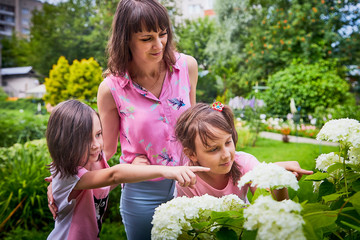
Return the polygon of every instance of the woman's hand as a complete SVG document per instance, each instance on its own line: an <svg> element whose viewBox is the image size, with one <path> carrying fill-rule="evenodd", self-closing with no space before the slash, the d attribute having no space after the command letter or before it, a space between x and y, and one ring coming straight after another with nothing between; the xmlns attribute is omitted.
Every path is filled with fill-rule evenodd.
<svg viewBox="0 0 360 240"><path fill-rule="evenodd" d="M173 179L177 181L181 187L188 187L192 188L195 185L196 181L196 177L195 172L206 172L210 171L210 168L203 167L197 166L178 166L176 167L167 167L164 172L164 177L169 179Z"/></svg>
<svg viewBox="0 0 360 240"><path fill-rule="evenodd" d="M48 202L48 206L53 216L54 221L55 220L57 216L57 213L58 209L54 201L53 195L52 192L52 176L44 179L45 181L50 182L50 183L47 188L47 194Z"/></svg>
<svg viewBox="0 0 360 240"><path fill-rule="evenodd" d="M274 162L279 166L280 166L293 173L296 177L298 181L300 180L303 175L309 175L313 174L313 171L306 170L301 168L298 162L296 161L286 161L282 162Z"/></svg>

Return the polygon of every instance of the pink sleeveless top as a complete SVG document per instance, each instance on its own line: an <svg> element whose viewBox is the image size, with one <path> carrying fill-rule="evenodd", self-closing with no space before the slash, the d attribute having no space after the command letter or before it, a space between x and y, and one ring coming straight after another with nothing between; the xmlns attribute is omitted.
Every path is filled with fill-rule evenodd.
<svg viewBox="0 0 360 240"><path fill-rule="evenodd" d="M167 71L159 98L155 97L153 94L131 80L128 73L123 77L108 76L104 81L110 89L116 104L120 120L120 136L121 152L120 163L131 163L136 156L141 155L146 155L152 165L162 165L175 166L182 165L181 160L182 147L180 143L176 141L174 131L175 124L180 114L190 107L190 83L188 69L185 55L176 53L176 64Z"/></svg>

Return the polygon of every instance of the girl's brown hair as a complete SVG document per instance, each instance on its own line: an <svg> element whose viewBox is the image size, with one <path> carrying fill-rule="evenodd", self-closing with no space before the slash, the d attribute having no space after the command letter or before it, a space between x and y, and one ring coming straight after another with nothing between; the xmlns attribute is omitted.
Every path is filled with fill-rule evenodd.
<svg viewBox="0 0 360 240"><path fill-rule="evenodd" d="M60 173L60 178L69 177L77 174L78 166L85 166L88 161L90 154L90 149L92 140L93 116L96 112L92 108L85 104L76 100L68 100L57 105L53 110L50 116L47 127L46 134L47 145L53 162L49 165L53 172L53 177Z"/></svg>
<svg viewBox="0 0 360 240"><path fill-rule="evenodd" d="M129 45L133 33L141 32L144 30L157 32L159 29L167 31L167 43L165 47L163 58L167 68L175 64L175 60L172 28L168 14L167 9L155 0L121 0L118 5L112 24L112 32L108 44L108 66L107 73L117 76L124 76L128 67L128 63L132 60L132 56Z"/></svg>
<svg viewBox="0 0 360 240"><path fill-rule="evenodd" d="M198 134L204 146L208 146L208 139L215 140L216 136L209 130L209 126L217 128L232 135L232 139L236 147L236 145L238 138L237 132L235 128L234 121L234 116L231 109L226 105L221 112L213 109L210 105L203 103L199 103L194 106L188 109L181 115L177 121L175 128L175 134L177 139L179 140L183 147L188 149L194 153L196 152L195 145L195 139ZM234 160L234 162L230 171L228 174L232 179L234 184L238 181L241 175L240 168L238 164Z"/></svg>

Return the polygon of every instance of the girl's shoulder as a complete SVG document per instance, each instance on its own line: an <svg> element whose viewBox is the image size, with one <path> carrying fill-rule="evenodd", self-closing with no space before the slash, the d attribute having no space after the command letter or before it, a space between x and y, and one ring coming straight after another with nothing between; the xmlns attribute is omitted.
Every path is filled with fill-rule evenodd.
<svg viewBox="0 0 360 240"><path fill-rule="evenodd" d="M253 168L257 165L259 164L259 162L256 157L248 153L239 151L235 153L235 161L237 162L243 172L245 169L245 172Z"/></svg>

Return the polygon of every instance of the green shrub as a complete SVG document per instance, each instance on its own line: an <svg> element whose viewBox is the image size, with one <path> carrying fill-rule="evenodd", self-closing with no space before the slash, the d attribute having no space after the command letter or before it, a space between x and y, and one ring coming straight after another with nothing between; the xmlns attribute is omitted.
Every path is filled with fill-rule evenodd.
<svg viewBox="0 0 360 240"><path fill-rule="evenodd" d="M351 94L349 92L349 84L338 75L334 62L322 60L316 63L310 64L302 62L299 60L294 60L294 62L287 68L276 73L269 78L267 84L269 88L264 94L264 99L267 105L268 111L272 114L285 115L290 112L289 104L291 98L293 98L297 106L301 106L301 111L307 113L313 113L317 107L321 106L325 108L331 108L346 103L351 98Z"/></svg>
<svg viewBox="0 0 360 240"><path fill-rule="evenodd" d="M0 140L0 147L8 147L16 143L24 143L30 140L43 138L45 134L48 117L47 115L36 115L30 112L19 110L6 110L0 109L0 136L2 136Z"/></svg>
<svg viewBox="0 0 360 240"><path fill-rule="evenodd" d="M2 87L0 87L0 102L2 102L6 100L8 96L5 91L4 91Z"/></svg>
<svg viewBox="0 0 360 240"><path fill-rule="evenodd" d="M41 110L44 115L46 112L46 110L44 108L44 103L42 99L33 98L29 98L23 99L22 98L15 101L0 101L0 109L16 110L20 110L21 109L25 111L30 111L34 113L37 113L38 103L40 103L42 108Z"/></svg>
<svg viewBox="0 0 360 240"><path fill-rule="evenodd" d="M13 230L19 227L23 229L40 229L53 222L52 217L48 209L47 202L47 184L43 179L50 174L46 167L51 161L47 148L45 139L28 142L24 144L16 144L9 148L0 148L0 176L1 180L0 185L0 232L4 232Z"/></svg>

